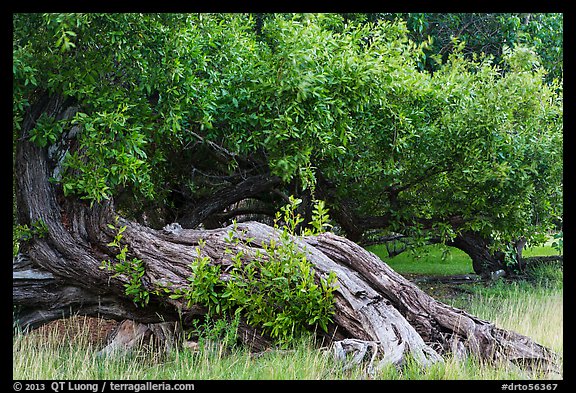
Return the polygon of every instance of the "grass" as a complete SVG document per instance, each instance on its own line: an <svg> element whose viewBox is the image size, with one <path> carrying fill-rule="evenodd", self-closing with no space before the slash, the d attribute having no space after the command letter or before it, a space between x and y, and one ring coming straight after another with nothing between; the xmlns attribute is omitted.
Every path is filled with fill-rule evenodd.
<svg viewBox="0 0 576 393"><path fill-rule="evenodd" d="M387 248L383 245L375 245L366 247L367 250L373 252L397 272L404 274L441 275L449 275L468 274L473 273L471 259L467 254L460 250L455 248L438 244L411 249L391 258L389 258Z"/></svg>
<svg viewBox="0 0 576 393"><path fill-rule="evenodd" d="M122 356L106 359L99 359L95 354L97 348L74 341L64 347L60 341L41 341L36 337L29 337L15 337L13 345L13 378L28 380L103 380L272 380L359 380L368 378L365 368L359 367L344 371L332 356L330 351L320 350L305 340L297 344L293 351L285 352L271 352L258 357L251 356L246 350L239 348L224 352L215 346L202 348L198 353L183 348L163 358L158 357L153 351L140 354ZM450 357L443 363L434 365L426 369L421 369L409 360L403 368L397 369L392 366L385 367L370 378L382 380L438 380L473 379L477 380L492 379L547 379L543 374L524 374L517 370L504 367L487 366L471 359L461 361Z"/></svg>
<svg viewBox="0 0 576 393"><path fill-rule="evenodd" d="M297 343L292 351L273 351L254 358L243 348L234 348L228 351L208 342L200 351L194 352L186 348L175 351L164 357L160 357L153 351L106 359L97 358L96 353L101 347L89 341L86 334L73 335L71 329L64 333L65 337L49 331L45 336L31 334L26 336L16 333L13 339L13 379L74 379L93 380L99 379L166 380L317 380L366 379L366 370L360 367L344 372L329 352L320 350L307 340ZM489 286L468 285L469 295L453 298L441 299L482 318L493 322L500 327L516 331L529 337L561 354L563 350L563 323L562 276L558 269L544 268L548 270L537 272L534 280L515 283L497 282ZM388 366L372 378L386 380L452 380L456 379L483 380L549 379L554 378L538 373L526 374L514 369L481 364L473 359L462 361L449 357L445 362L423 370L408 362L401 370Z"/></svg>
<svg viewBox="0 0 576 393"><path fill-rule="evenodd" d="M89 339L88 327L77 329L70 325L70 329L25 335L15 331L13 338L13 379L53 380L57 379L76 380L120 379L148 380L356 380L368 378L365 368L359 367L344 371L334 359L331 351L317 349L310 340L304 339L297 343L291 351L273 351L255 357L239 346L226 350L209 340L197 352L184 347L162 357L152 350L106 359L98 358L95 353L103 346ZM534 267L526 280L511 282L501 280L488 284L478 283L461 286L466 292L458 291L458 296L439 297L439 300L463 309L500 327L526 335L562 355L563 351L563 268L553 265ZM554 379L559 377L536 372L527 373L501 365L487 365L470 358L463 361L448 357L444 362L422 370L409 360L403 368L386 367L370 378L382 380L482 380ZM450 274L471 273L471 263L458 252L451 251L444 261L436 261L443 250L435 245L421 258L410 258L410 252L390 259L390 266L401 273ZM543 248L529 251L536 254L555 254L554 250Z"/></svg>
<svg viewBox="0 0 576 393"><path fill-rule="evenodd" d="M82 379L86 380L103 379L121 379L144 380L157 379L174 380L300 380L335 379L348 378L357 379L362 377L362 369L346 374L336 365L332 357L314 347L311 342L304 340L296 345L294 351L265 353L261 356L255 357L246 350L241 348L226 350L215 344L207 344L198 351L193 351L185 348L174 351L162 358L153 351L104 359L98 358L95 354L98 349L85 341L71 341L70 345L63 345L61 340L43 339L38 336L27 336L15 335L13 342L13 379Z"/></svg>
<svg viewBox="0 0 576 393"><path fill-rule="evenodd" d="M493 283L482 285L470 285L462 286L470 291L470 295L457 298L447 302L455 306L466 310L474 315L492 322L497 326L515 331L530 337L539 343L561 353L563 346L563 272L561 267L552 265L540 265L530 269L527 279L511 282L500 280Z"/></svg>
<svg viewBox="0 0 576 393"><path fill-rule="evenodd" d="M384 245L374 245L366 247L367 250L373 252L397 272L404 274L439 275L457 275L470 274L474 273L471 258L461 250L456 248L439 244L434 244L415 248L401 253L393 257L389 257L388 251ZM523 257L557 255L558 251L551 246L552 240L548 240L543 246L534 246L523 250Z"/></svg>

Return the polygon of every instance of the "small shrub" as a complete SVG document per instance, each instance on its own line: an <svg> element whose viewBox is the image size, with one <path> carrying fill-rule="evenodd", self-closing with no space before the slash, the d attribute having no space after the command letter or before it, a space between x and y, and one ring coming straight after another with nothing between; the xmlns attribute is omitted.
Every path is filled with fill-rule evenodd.
<svg viewBox="0 0 576 393"><path fill-rule="evenodd" d="M120 242L123 236L126 226L116 227L119 217L117 215L115 225L108 223L108 228L118 230L112 242L106 245L119 249L116 256L117 264L108 260L102 261L100 268L115 272L113 279L122 276L127 278L128 282L124 283L125 290L125 294L131 298L136 305L146 306L149 301L150 293L143 287L142 278L145 273L145 269L144 262L137 258L130 259L127 257L128 249L127 245L121 246Z"/></svg>
<svg viewBox="0 0 576 393"><path fill-rule="evenodd" d="M237 332L240 320L240 313L236 312L233 317L216 319L210 318L208 314L205 315L204 320L195 320L191 329L187 332L189 338L196 338L201 347L204 347L212 343L216 342L225 347L232 347L236 344L238 337L238 333Z"/></svg>
<svg viewBox="0 0 576 393"><path fill-rule="evenodd" d="M282 346L287 346L299 336L318 327L326 332L334 312L333 303L333 294L336 282L335 273L317 279L312 265L306 258L306 253L293 239L297 227L303 220L296 210L300 200L291 198L289 203L276 216L275 227L278 231L278 237L262 245L264 253L259 251L249 258L242 252L243 246L254 240L238 234L238 228L235 224L226 240L234 248L225 250L231 257L233 265L228 272L230 279L225 282L221 280L222 271L220 266L210 264L210 259L201 255L202 244L197 248L198 256L190 266L193 274L188 278L189 284L187 288L175 290L170 296L174 299L183 298L187 300L189 307L194 304L201 304L208 308L208 315L220 318L226 314L242 315L250 325L261 327ZM318 204L315 210L313 229L322 230L327 227L327 210ZM280 221L284 224L281 228Z"/></svg>

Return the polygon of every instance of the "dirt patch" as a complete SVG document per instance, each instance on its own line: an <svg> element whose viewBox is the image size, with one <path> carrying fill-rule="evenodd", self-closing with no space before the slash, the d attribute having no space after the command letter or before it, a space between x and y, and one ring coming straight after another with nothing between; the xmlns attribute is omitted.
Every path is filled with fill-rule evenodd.
<svg viewBox="0 0 576 393"><path fill-rule="evenodd" d="M472 274L466 275L440 276L434 276L419 274L402 274L404 277L412 282L429 295L443 302L449 302L454 299L462 297L474 293L461 284L469 284L481 282L480 277Z"/></svg>
<svg viewBox="0 0 576 393"><path fill-rule="evenodd" d="M98 347L105 345L108 335L117 325L118 321L94 317L80 316L74 316L72 317L56 320L44 325L29 333L31 335L37 335L42 337L47 340L49 339L56 340L63 343L72 342L90 344Z"/></svg>

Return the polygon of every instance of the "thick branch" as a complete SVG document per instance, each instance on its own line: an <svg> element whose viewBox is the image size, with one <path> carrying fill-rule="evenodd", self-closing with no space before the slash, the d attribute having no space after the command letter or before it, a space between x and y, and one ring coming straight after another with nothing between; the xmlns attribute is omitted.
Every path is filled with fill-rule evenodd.
<svg viewBox="0 0 576 393"><path fill-rule="evenodd" d="M17 324L25 331L36 328L50 321L78 314L121 320L126 319L136 320L145 323L160 322L160 315L163 315L163 319L177 320L177 315L174 311L160 305L152 305L146 308L138 307L131 301L112 294L106 295L100 295L83 287L75 285L63 277L59 277L48 271L34 265L26 255L20 253L13 261L13 302L17 307Z"/></svg>
<svg viewBox="0 0 576 393"><path fill-rule="evenodd" d="M470 353L481 359L491 361L507 360L517 364L540 366L544 365L555 372L559 371L556 366L558 358L553 352L522 335L496 327L490 322L482 320L463 311L439 302L426 294L415 285L396 273L386 263L375 263L378 257L346 239L327 234L307 240L331 258L345 264L353 264L355 271L362 275L367 281L396 307L411 325L415 327L425 342L439 344L445 352L457 351L457 354Z"/></svg>
<svg viewBox="0 0 576 393"><path fill-rule="evenodd" d="M259 175L251 176L237 184L220 190L214 194L190 207L190 212L183 217L180 221L181 225L186 228L194 228L212 215L223 211L231 205L240 201L270 190L282 182L279 177L266 174Z"/></svg>

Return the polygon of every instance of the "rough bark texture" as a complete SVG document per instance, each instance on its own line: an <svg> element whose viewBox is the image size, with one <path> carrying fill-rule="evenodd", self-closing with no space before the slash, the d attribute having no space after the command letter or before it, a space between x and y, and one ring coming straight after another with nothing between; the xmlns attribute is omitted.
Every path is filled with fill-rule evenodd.
<svg viewBox="0 0 576 393"><path fill-rule="evenodd" d="M115 222L116 213L111 202L90 206L77 200L62 197L55 186L47 181L53 170L47 151L31 143L25 137L19 143L17 155L18 198L21 222L29 224L41 218L49 231L44 237L35 237L22 246L22 257L13 259L13 300L19 311L16 318L23 327L30 328L71 313L99 315L120 320L127 319L146 324L181 321L184 326L206 312L199 304L188 307L185 300L152 295L148 307L136 307L124 293L125 275L113 278L111 272L100 268L102 261L113 257L117 252L108 245L116 233L107 225ZM338 288L335 294L335 315L327 333L318 334L327 342L352 339L374 344L377 348L379 362L401 364L410 354L422 367L442 360L444 355L453 352L459 355L472 354L486 361L507 361L528 366L537 364L555 371L557 358L553 352L522 335L501 329L488 322L437 301L391 269L376 256L346 238L327 233L319 236L293 239L307 254L319 277L334 271L338 280ZM185 287L191 273L189 264L197 258L197 249L201 241L206 242L200 252L224 270L233 263L224 249L232 247L225 239L232 228L205 230L183 229L177 224L162 230L155 230L119 217L117 227L126 226L122 240L129 247L129 258L137 258L143 261L145 268L142 284L149 292L164 286ZM274 228L257 222L240 223L235 235L251 241L240 242L234 251L243 251L248 258L279 234ZM43 111L58 117L71 112L65 102L57 97L43 99L32 108L23 125L24 137ZM262 350L271 344L269 337L242 321L240 328L240 339L255 350ZM167 330L149 325L148 329L156 335ZM144 335L148 330L136 324L131 329ZM224 272L222 280L230 277Z"/></svg>

